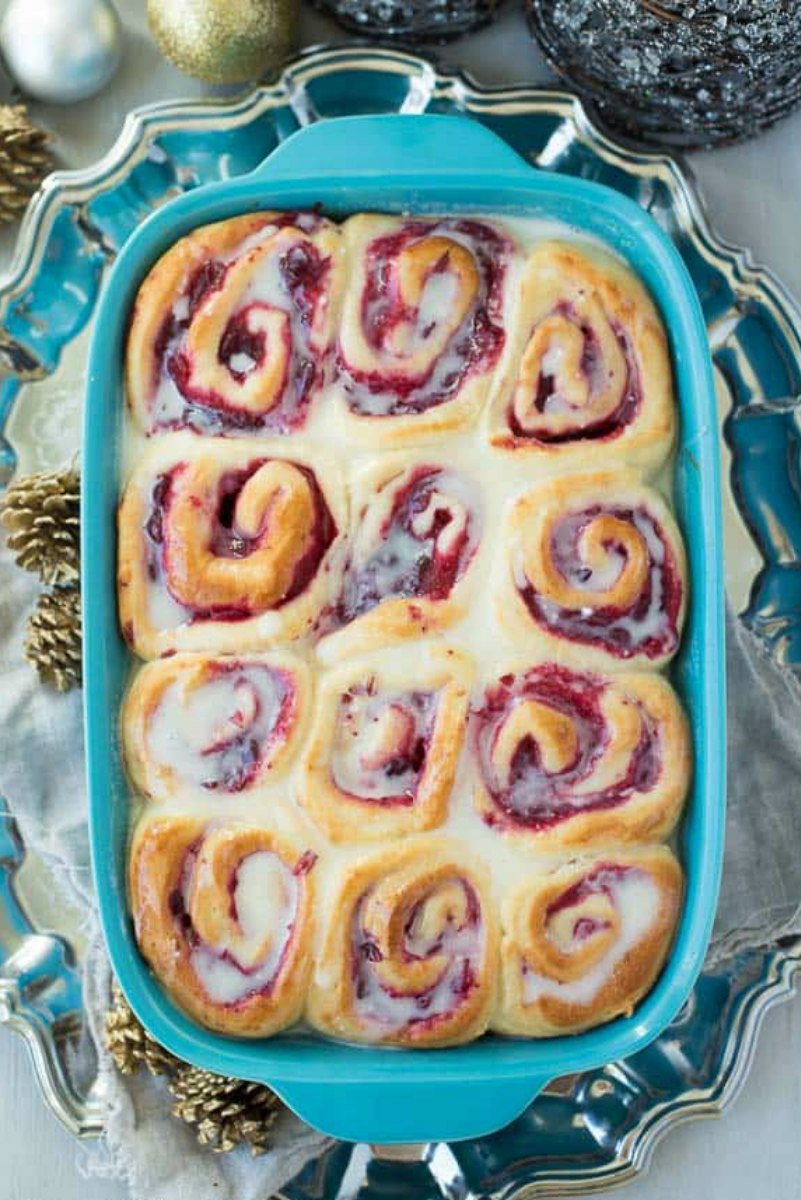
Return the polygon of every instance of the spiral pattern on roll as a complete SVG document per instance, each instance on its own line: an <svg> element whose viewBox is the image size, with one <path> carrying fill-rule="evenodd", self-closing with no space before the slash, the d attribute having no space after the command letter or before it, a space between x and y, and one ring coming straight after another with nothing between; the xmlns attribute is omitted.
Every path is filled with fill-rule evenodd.
<svg viewBox="0 0 801 1200"><path fill-rule="evenodd" d="M208 1028L250 1036L267 1036L293 1023L301 1013L308 981L313 920L313 886L311 876L316 856L273 831L249 825L206 824L196 819L174 817L143 823L136 832L130 858L131 909L139 946L154 972L182 1008Z"/></svg>
<svg viewBox="0 0 801 1200"><path fill-rule="evenodd" d="M126 764L134 782L144 795L159 800L183 794L225 797L247 791L280 775L290 763L310 707L310 684L308 668L286 654L235 656L182 654L148 664L137 674L124 704L121 723Z"/></svg>
<svg viewBox="0 0 801 1200"><path fill-rule="evenodd" d="M309 1008L310 1019L320 1029L346 1039L410 1046L443 1045L465 1041L486 1029L495 995L497 936L482 871L468 860L461 846L439 839L428 839L400 851L382 851L354 866L337 900L335 914L325 933L323 954L312 985Z"/></svg>
<svg viewBox="0 0 801 1200"><path fill-rule="evenodd" d="M509 521L510 569L513 586L529 619L518 622L546 638L550 646L584 648L573 651L577 663L584 652L586 661L663 663L678 649L686 602L686 565L682 542L674 521L659 494L621 473L568 477L533 488L514 504Z"/></svg>
<svg viewBox="0 0 801 1200"><path fill-rule="evenodd" d="M667 836L677 819L688 788L691 765L690 734L681 707L669 684L658 676L642 674L601 675L575 671L549 663L503 675L488 688L472 716L473 743L477 759L476 804L485 822L493 829L527 841L540 850L553 846L589 847L601 841L648 841Z"/></svg>
<svg viewBox="0 0 801 1200"><path fill-rule="evenodd" d="M585 251L557 241L536 246L524 270L516 321L513 362L492 404L491 440L498 448L563 460L582 459L595 446L649 468L656 467L668 454L676 435L672 375L666 340L655 308L640 282L618 261L593 249Z"/></svg>
<svg viewBox="0 0 801 1200"><path fill-rule="evenodd" d="M650 989L665 959L678 917L683 889L682 873L674 855L665 847L650 847L568 864L545 876L526 881L505 899L503 913L504 934L501 948L503 991L496 1027L503 1031L528 1036L552 1036L584 1030L620 1015L629 1015L640 998Z"/></svg>
<svg viewBox="0 0 801 1200"><path fill-rule="evenodd" d="M130 409L147 433L187 427L201 433L227 434L269 432L287 433L303 423L314 395L327 380L343 268L341 238L337 227L313 213L275 213L253 214L201 228L176 244L155 266L140 289L129 335L127 351L127 390Z"/></svg>
<svg viewBox="0 0 801 1200"><path fill-rule="evenodd" d="M369 437L382 437L382 423L387 425L393 440L422 429L458 427L473 421L505 344L506 274L518 251L509 236L497 226L472 218L411 219L361 215L351 219L344 228L351 269L339 337L339 369L347 410L356 418L370 419Z"/></svg>

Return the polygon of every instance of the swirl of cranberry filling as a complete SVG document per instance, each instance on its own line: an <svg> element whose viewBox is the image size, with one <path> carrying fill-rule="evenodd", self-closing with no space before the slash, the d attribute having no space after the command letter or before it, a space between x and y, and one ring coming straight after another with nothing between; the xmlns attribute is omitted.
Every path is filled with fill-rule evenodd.
<svg viewBox="0 0 801 1200"><path fill-rule="evenodd" d="M149 719L147 733L147 754L156 765L170 768L181 781L212 791L235 793L250 787L262 772L270 767L297 722L297 693L292 673L258 663L236 660L217 660L207 664L199 675L178 679L165 689Z"/></svg>
<svg viewBox="0 0 801 1200"><path fill-rule="evenodd" d="M410 221L394 232L374 238L366 247L361 294L354 318L358 331L343 330L340 336L340 366L344 374L347 399L351 411L362 415L389 416L420 413L454 398L470 376L490 370L496 363L504 345L503 312L503 285L512 244L492 227L474 219L447 219L436 222Z"/></svg>
<svg viewBox="0 0 801 1200"><path fill-rule="evenodd" d="M516 385L507 413L508 426L515 437L552 444L581 440L610 438L618 435L635 419L643 399L638 365L629 337L620 325L607 315L602 300L596 293L588 292L578 296L573 302L559 304L534 327L524 350Z"/></svg>
<svg viewBox="0 0 801 1200"><path fill-rule="evenodd" d="M275 214L268 225L227 256L209 259L194 268L162 321L153 345L154 379L150 404L150 425L162 428L191 428L206 434L269 429L285 433L302 422L313 393L324 382L324 362L330 337L326 332L332 282L332 233L315 214Z"/></svg>
<svg viewBox="0 0 801 1200"><path fill-rule="evenodd" d="M340 624L345 624L365 614L383 601L394 597L411 599L446 600L465 573L476 551L480 535L479 498L473 482L457 472L436 467L420 466L388 481L365 512L354 542L354 549L337 614Z"/></svg>
<svg viewBox="0 0 801 1200"><path fill-rule="evenodd" d="M336 526L313 472L305 466L279 459L255 460L241 470L232 470L220 475L212 456L180 464L158 478L152 492L150 511L144 526L150 582L163 583L173 600L195 618L237 620L283 606L302 593L313 578L336 535Z"/></svg>
<svg viewBox="0 0 801 1200"><path fill-rule="evenodd" d="M309 945L314 917L314 854L267 828L239 823L224 824L178 815L143 821L133 835L129 875L131 908L138 945L153 971L175 1001L202 1025L227 1033L266 1037L293 1023L300 1014L307 989L310 964Z"/></svg>
<svg viewBox="0 0 801 1200"><path fill-rule="evenodd" d="M617 807L633 796L649 792L660 777L663 767L659 729L642 704L609 681L547 664L518 676L506 675L486 692L483 706L473 714L474 741L482 779L491 802L484 813L486 824L544 830L575 815Z"/></svg>
<svg viewBox="0 0 801 1200"><path fill-rule="evenodd" d="M590 1029L619 1015L630 1015L639 999L650 989L665 959L678 917L683 887L682 872L674 855L665 846L651 846L567 863L544 875L532 875L504 898L503 988L496 1029L524 1036L551 1036Z"/></svg>
<svg viewBox="0 0 801 1200"><path fill-rule="evenodd" d="M453 1017L478 988L482 970L483 940L480 904L476 890L452 868L444 867L427 874L410 868L379 881L355 908L351 933L352 1009L360 1020L388 1033L433 1027Z"/></svg>
<svg viewBox="0 0 801 1200"><path fill-rule="evenodd" d="M378 692L368 684L353 687L341 697L338 725L331 756L331 774L335 786L347 795L384 806L410 806L414 804L421 778L426 765L434 730L438 698L435 694L415 691L390 693Z"/></svg>
<svg viewBox="0 0 801 1200"><path fill-rule="evenodd" d="M542 543L523 553L515 566L516 585L533 619L545 628L569 640L598 645L623 660L639 653L652 659L672 653L678 644L684 584L670 543L661 525L645 506L598 505L556 517Z"/></svg>
<svg viewBox="0 0 801 1200"><path fill-rule="evenodd" d="M661 871L673 877L677 870L675 862L664 850L655 873L633 861L598 861L589 868L567 871L567 880L557 876L532 889L519 906L519 931L524 1002L531 1003L551 997L565 1005L588 1006L605 987L619 987L623 993L618 1002L618 1012L631 1002L631 995L643 987L631 956L638 944L656 935L662 937L675 917L676 897L669 888L664 897L661 890L668 884ZM647 977L652 965L647 961L641 973Z"/></svg>

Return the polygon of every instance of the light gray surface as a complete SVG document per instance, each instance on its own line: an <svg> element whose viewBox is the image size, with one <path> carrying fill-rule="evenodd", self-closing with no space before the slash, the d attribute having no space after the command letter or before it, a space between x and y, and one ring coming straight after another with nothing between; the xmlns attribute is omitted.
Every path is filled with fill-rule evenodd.
<svg viewBox="0 0 801 1200"><path fill-rule="evenodd" d="M722 1121L695 1123L671 1134L658 1150L649 1176L625 1188L626 1200L751 1200L798 1200L801 1189L801 1000L797 999L768 1016L754 1066L743 1095ZM801 297L801 259L797 239L801 212L801 113L749 145L692 156L691 162L704 190L715 226L729 241L750 247L755 259L775 269L796 294ZM122 1183L82 1179L76 1168L76 1146L41 1103L22 1044L8 1032L0 1030L0 1141L4 1154L0 1200L38 1200L55 1195L61 1200L122 1200L127 1191ZM99 158L115 139L129 108L155 100L204 94L203 86L185 78L162 60L146 36L143 0L119 0L127 32L124 62L114 82L101 97L65 109L37 106L31 111L54 132L60 163L78 167ZM528 40L518 2L512 0L496 27L441 51L442 60L466 66L482 83L544 82L549 76ZM325 41L339 35L331 21L306 13L302 30L304 45ZM7 233L0 236L0 268L7 262L14 238Z"/></svg>

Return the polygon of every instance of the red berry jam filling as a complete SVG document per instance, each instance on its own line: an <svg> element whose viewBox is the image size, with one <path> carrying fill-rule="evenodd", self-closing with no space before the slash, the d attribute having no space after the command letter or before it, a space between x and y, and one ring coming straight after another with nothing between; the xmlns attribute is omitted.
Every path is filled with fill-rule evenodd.
<svg viewBox="0 0 801 1200"><path fill-rule="evenodd" d="M537 623L561 637L572 641L601 646L608 652L622 660L640 654L653 659L672 653L679 642L678 623L683 594L683 585L672 549L658 521L643 506L634 509L623 506L602 507L598 505L557 520L551 536L550 551L553 564L573 588L586 591L588 606L573 609L563 607L535 589L525 576L517 581L520 593L531 615ZM594 573L582 560L579 549L581 532L596 516L609 516L633 526L645 540L650 556L650 567L645 585L630 608L614 606L593 607ZM616 556L623 571L627 556L625 547L610 543L607 549L611 558ZM605 581L600 590L607 590Z"/></svg>
<svg viewBox="0 0 801 1200"><path fill-rule="evenodd" d="M423 466L415 471L406 485L398 490L390 512L380 529L380 542L362 565L350 564L336 616L338 625L346 624L369 611L386 599L395 598L445 600L465 572L477 549L479 534L478 523L479 497L472 482L456 472Z"/></svg>
<svg viewBox="0 0 801 1200"><path fill-rule="evenodd" d="M511 403L507 411L507 421L514 438L554 445L577 441L603 440L617 437L635 420L642 403L642 388L639 369L633 346L627 332L615 322L611 324L626 364L626 378L619 403L614 410L595 422L581 423L581 412L577 412L577 425L572 429L556 431L546 425L522 426ZM565 303L557 306L554 311L559 315L571 319L579 328L584 342L580 369L592 393L604 386L606 369L597 336L591 325L577 317L572 305ZM537 379L534 406L537 412L544 414L568 411L570 407L560 394L556 376L542 369Z"/></svg>
<svg viewBox="0 0 801 1200"><path fill-rule="evenodd" d="M425 767L437 711L437 694L422 692L377 692L373 680L348 690L340 699L337 735L332 754L331 771L333 782L340 791L356 799L383 806L413 806Z"/></svg>
<svg viewBox="0 0 801 1200"><path fill-rule="evenodd" d="M591 896L604 895L608 898L611 904L615 905L615 889L622 879L644 874L635 867L624 866L620 864L600 863L589 873L570 886L547 907L545 914L545 925L557 914L580 905ZM611 927L609 922L601 918L583 915L576 918L572 931L573 941L582 942Z"/></svg>
<svg viewBox="0 0 801 1200"><path fill-rule="evenodd" d="M167 899L167 906L174 922L178 941L186 946L199 981L205 990L209 981L215 981L216 987L220 987L222 973L225 977L224 997L212 995L212 1000L221 1007L235 1011L257 996L270 994L286 963L295 922L295 911L286 913L285 935L277 952L273 949L267 959L248 964L241 963L229 948L220 948L203 940L194 925L189 904L193 876L203 840L199 838L184 854L176 882ZM251 855L245 855L228 879L228 916L233 923L241 924L236 900L240 873L244 864ZM293 870L289 877L300 878ZM315 857L306 873L314 866ZM256 855L266 852L254 851Z"/></svg>
<svg viewBox="0 0 801 1200"><path fill-rule="evenodd" d="M211 665L208 674L209 682L225 679L230 685L231 710L219 713L220 721L211 741L201 749L203 778L199 782L206 790L236 793L249 787L256 778L272 748L286 739L297 716L297 698L293 679L289 673L258 663L218 661Z"/></svg>
<svg viewBox="0 0 801 1200"><path fill-rule="evenodd" d="M347 362L340 348L340 363L350 410L361 415L388 416L422 413L453 398L471 374L488 371L497 361L506 340L503 325L503 288L507 259L512 252L511 243L491 227L477 220L444 220L434 225L412 220L397 232L375 239L366 251L366 276L361 305L361 317L366 343L380 356L395 328L402 323L412 326L423 345L436 327L436 317L420 328L420 313L402 301L393 265L399 254L415 243L436 236L447 237L465 246L473 255L480 278L479 294L456 332L452 335L446 350L416 377L402 371L361 371ZM448 271L447 254L429 270L429 278Z"/></svg>
<svg viewBox="0 0 801 1200"><path fill-rule="evenodd" d="M245 536L237 525L235 516L237 500L243 487L255 472L269 460L257 458L241 470L231 471L222 476L219 484L213 533L210 548L216 557L243 559L259 549L269 523L269 513L264 528L256 538ZM291 582L275 608L279 609L302 593L315 577L320 565L337 534L336 524L312 470L300 464L292 463L293 467L307 479L313 497L315 513L308 548L296 564ZM170 541L170 507L174 500L176 482L185 465L179 464L157 478L151 496L151 507L144 527L148 576L152 582L163 585L169 592L169 576L164 564ZM255 615L255 610L245 603L240 606L187 609L191 620L241 620ZM203 507L203 498L197 497L197 508Z"/></svg>
<svg viewBox="0 0 801 1200"><path fill-rule="evenodd" d="M549 664L517 676L505 676L485 693L483 706L472 714L473 739L483 781L494 807L483 818L492 827L546 830L576 815L618 807L633 796L649 792L658 782L662 767L659 730L638 704L642 733L624 771L613 787L593 790L586 784L609 744L610 735L600 703L608 685L599 677L580 674ZM502 730L516 705L531 699L568 718L577 738L574 759L556 771L547 770L540 747L532 735L523 736L513 754L508 779L499 779L493 756Z"/></svg>
<svg viewBox="0 0 801 1200"><path fill-rule="evenodd" d="M437 957L445 959L439 977L422 992L391 988L381 977L380 971L387 949L365 923L366 896L358 906L352 922L351 941L351 972L355 1010L360 1018L394 1032L406 1029L428 1030L450 1018L480 984L479 958L482 946L480 902L474 888L466 880L458 880L464 895L464 912L461 918L452 913L433 936L425 929L423 916L429 896L412 905L404 922L402 945L394 951L399 956L400 964L424 961Z"/></svg>
<svg viewBox="0 0 801 1200"><path fill-rule="evenodd" d="M159 411L158 396L152 418L158 428L187 429L206 434L258 431L288 432L303 423L314 390L323 383L324 365L311 340L314 321L321 304L326 302L330 281L331 262L310 240L299 240L280 255L277 266L282 298L280 309L289 318L279 346L269 346L263 330L253 329L250 316L272 306L256 294L232 316L224 331L218 349L218 361L227 367L233 381L240 384L263 367L268 355L280 354L287 362L279 401L267 412L255 412L232 404L217 392L205 388L193 380L193 366L184 338L197 312L212 293L223 287L232 261L209 260L192 274L185 290L166 316L155 342L156 377L152 386L157 390L163 377L171 380L183 403L176 406L174 398ZM309 235L324 223L319 214L279 214L269 227L280 228L293 225Z"/></svg>

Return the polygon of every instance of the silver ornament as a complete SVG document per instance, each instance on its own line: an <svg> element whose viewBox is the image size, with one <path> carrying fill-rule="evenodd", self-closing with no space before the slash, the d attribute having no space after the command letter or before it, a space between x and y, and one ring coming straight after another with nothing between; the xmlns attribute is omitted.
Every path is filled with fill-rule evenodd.
<svg viewBox="0 0 801 1200"><path fill-rule="evenodd" d="M10 0L0 24L0 52L10 73L25 94L39 100L64 104L91 97L108 82L119 64L121 45L121 28L118 15L109 0Z"/></svg>

